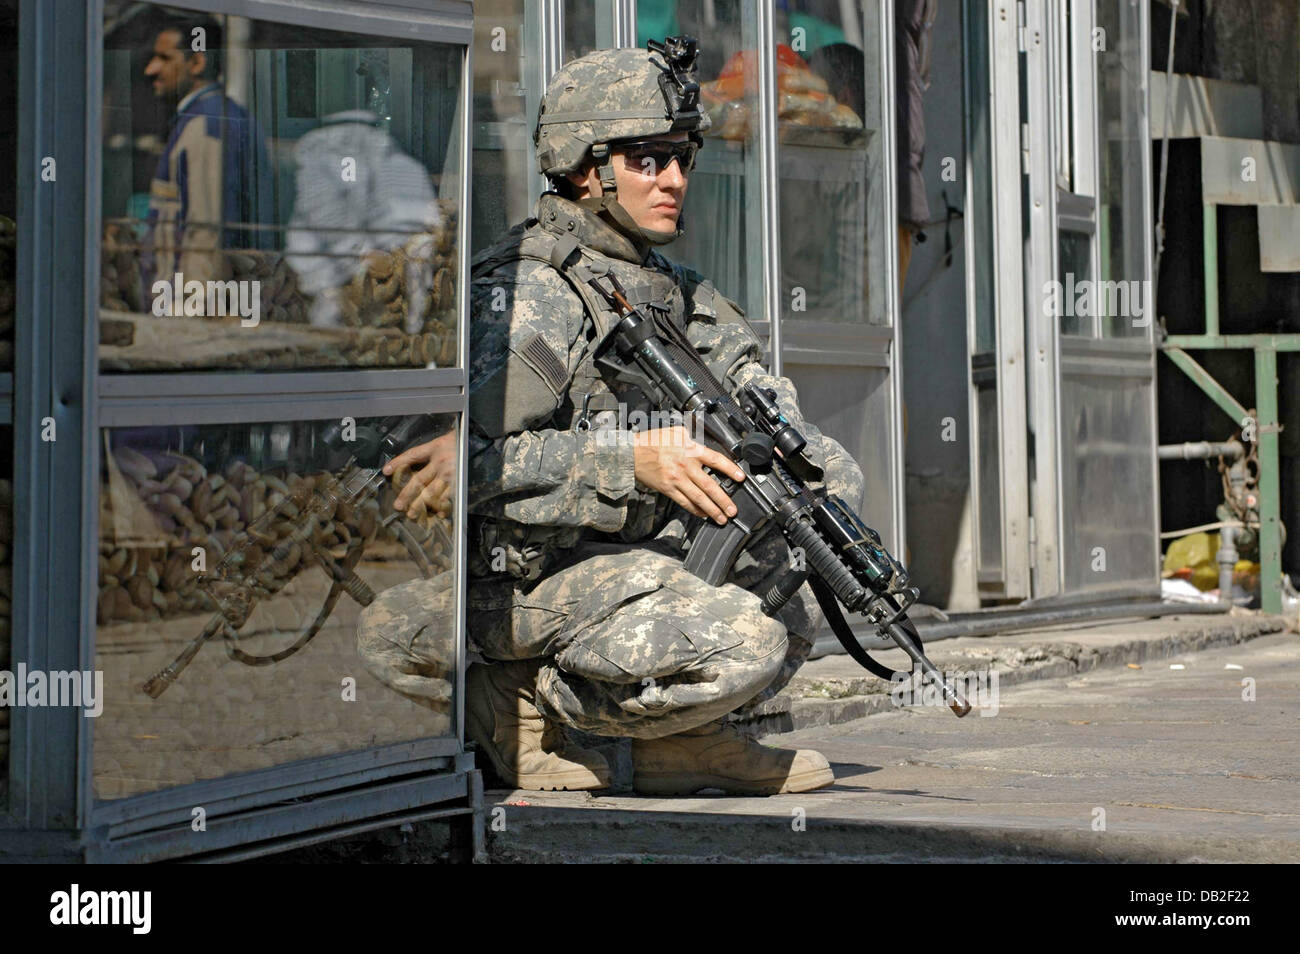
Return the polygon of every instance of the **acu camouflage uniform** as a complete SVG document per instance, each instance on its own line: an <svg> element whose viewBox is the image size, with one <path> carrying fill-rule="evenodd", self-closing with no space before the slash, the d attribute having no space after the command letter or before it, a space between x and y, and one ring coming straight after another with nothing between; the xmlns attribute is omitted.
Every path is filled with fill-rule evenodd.
<svg viewBox="0 0 1300 954"><path fill-rule="evenodd" d="M472 261L469 426L469 553L468 630L472 648L490 660L544 659L536 683L536 706L549 720L599 735L656 738L693 728L776 694L806 658L822 616L807 585L773 619L761 613L759 596L789 565L789 548L774 527L740 557L727 584L711 587L683 568L683 544L700 520L637 481L634 472L634 436L627 423L655 411L637 391L613 393L593 364L593 352L615 315L582 279L612 272L635 305L665 305L717 378L736 391L748 381L775 389L789 419L808 439L808 456L825 470L828 487L857 509L862 504L863 474L841 446L801 418L792 382L768 375L760 363L764 350L740 309L697 273L671 262L597 200L574 201L549 191L540 197L531 217ZM427 581L413 581L382 592L362 618L358 646L371 672L403 693L436 708L447 705L446 628L431 622L431 613L450 612L449 584L438 593Z"/></svg>
<svg viewBox="0 0 1300 954"><path fill-rule="evenodd" d="M760 362L763 349L739 308L699 276L633 240L575 202L546 192L529 220L474 260L469 445L470 575L467 614L471 646L490 659L546 659L537 682L537 707L552 720L599 735L654 738L691 728L776 694L806 658L822 615L806 585L774 620L759 611L759 595L789 563L789 548L774 527L741 557L727 585L708 586L682 567L682 542L698 522L669 499L636 483L632 432L618 426L654 410L627 392L625 413L593 365L591 354L614 314L588 294L587 302L551 261L616 275L633 303L667 302L710 369L734 390L751 381L776 389L787 415L809 440L809 456L826 470L828 487L857 509L862 504L862 472L841 446L801 418L791 381L767 375ZM382 679L412 697L428 699L419 682L433 678L439 696L445 693L440 663L449 657L444 628L430 626L429 583L414 581L383 592L366 614L362 652ZM590 428L581 421L585 401Z"/></svg>

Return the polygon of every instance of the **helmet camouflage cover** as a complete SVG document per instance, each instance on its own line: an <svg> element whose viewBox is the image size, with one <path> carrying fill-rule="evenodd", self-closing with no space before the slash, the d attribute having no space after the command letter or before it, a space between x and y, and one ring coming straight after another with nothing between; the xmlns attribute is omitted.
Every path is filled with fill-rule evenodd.
<svg viewBox="0 0 1300 954"><path fill-rule="evenodd" d="M628 48L599 50L567 63L553 75L541 104L534 140L540 172L552 177L579 170L593 145L659 135L684 130L697 135L711 126L708 114L700 106L695 64L698 48L694 37L668 37L661 43L650 41L646 49Z"/></svg>

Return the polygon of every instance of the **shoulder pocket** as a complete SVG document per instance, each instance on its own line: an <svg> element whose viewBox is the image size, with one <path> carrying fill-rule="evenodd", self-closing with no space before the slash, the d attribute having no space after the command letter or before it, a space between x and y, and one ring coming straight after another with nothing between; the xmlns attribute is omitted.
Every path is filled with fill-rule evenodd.
<svg viewBox="0 0 1300 954"><path fill-rule="evenodd" d="M518 344L512 344L504 362L470 387L469 410L471 419L486 436L492 439L531 428L550 419L559 405L568 385L568 375L564 363L539 331Z"/></svg>

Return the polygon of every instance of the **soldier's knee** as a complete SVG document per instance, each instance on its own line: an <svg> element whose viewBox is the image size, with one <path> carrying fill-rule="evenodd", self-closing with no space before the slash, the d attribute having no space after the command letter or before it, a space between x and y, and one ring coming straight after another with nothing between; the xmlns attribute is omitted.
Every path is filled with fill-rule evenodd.
<svg viewBox="0 0 1300 954"><path fill-rule="evenodd" d="M649 587L641 587L631 578L622 581L620 608L596 624L584 628L556 657L557 664L567 672L604 682L631 683L705 670L753 671L757 680L765 670L779 666L786 649L786 630L782 623L761 613L759 598L731 584L714 588L676 566L660 574Z"/></svg>
<svg viewBox="0 0 1300 954"><path fill-rule="evenodd" d="M395 668L402 671L446 675L454 667L455 608L454 575L443 574L432 579L411 580L380 592L359 617L356 641L358 654L371 672L378 676Z"/></svg>

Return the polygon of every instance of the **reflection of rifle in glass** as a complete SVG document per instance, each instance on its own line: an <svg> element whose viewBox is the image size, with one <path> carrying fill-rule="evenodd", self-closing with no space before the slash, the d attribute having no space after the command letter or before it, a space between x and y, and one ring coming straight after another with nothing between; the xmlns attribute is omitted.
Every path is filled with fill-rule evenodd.
<svg viewBox="0 0 1300 954"><path fill-rule="evenodd" d="M781 530L792 552L803 558L763 595L763 612L773 616L807 580L837 638L852 657L875 675L891 680L896 673L872 659L856 641L839 607L864 614L882 636L890 637L941 690L946 703L959 718L971 708L928 658L906 611L919 595L902 566L884 548L880 539L840 497L808 486L824 476L803 452L807 442L782 414L774 391L745 384L737 400L730 395L696 353L682 329L665 317L652 316L629 302L613 274L604 277L611 288L602 287L600 277L588 281L621 317L597 349L595 363L607 379L639 388L659 409L683 413L706 443L735 460L747 475L740 481L714 474L738 510L723 526L706 520L691 540L684 566L708 583L719 585L727 578L738 555L773 521Z"/></svg>
<svg viewBox="0 0 1300 954"><path fill-rule="evenodd" d="M207 641L219 634L224 637L229 658L250 666L269 665L292 656L316 636L344 592L364 608L372 602L376 593L354 572L369 539L359 534L351 537L341 558L319 543L321 525L347 512L357 513L369 500L378 496L388 480L381 471L384 464L432 429L428 415L384 418L371 425L355 424L356 440L343 440L343 427L334 423L324 432L323 441L331 452L348 451L348 462L333 473L326 471L303 481L286 497L247 526L212 571L199 577L198 585L218 608L200 634L169 665L145 682L141 691L157 699L180 675ZM275 596L289 580L311 565L319 565L331 580L330 589L314 619L302 627L292 645L275 653L255 656L237 648L238 633L260 600ZM393 511L379 521L402 542L426 579L436 572L421 541L416 538L402 513ZM429 521L447 556L453 552L451 542L436 516ZM288 520L291 531L277 534L273 526Z"/></svg>

